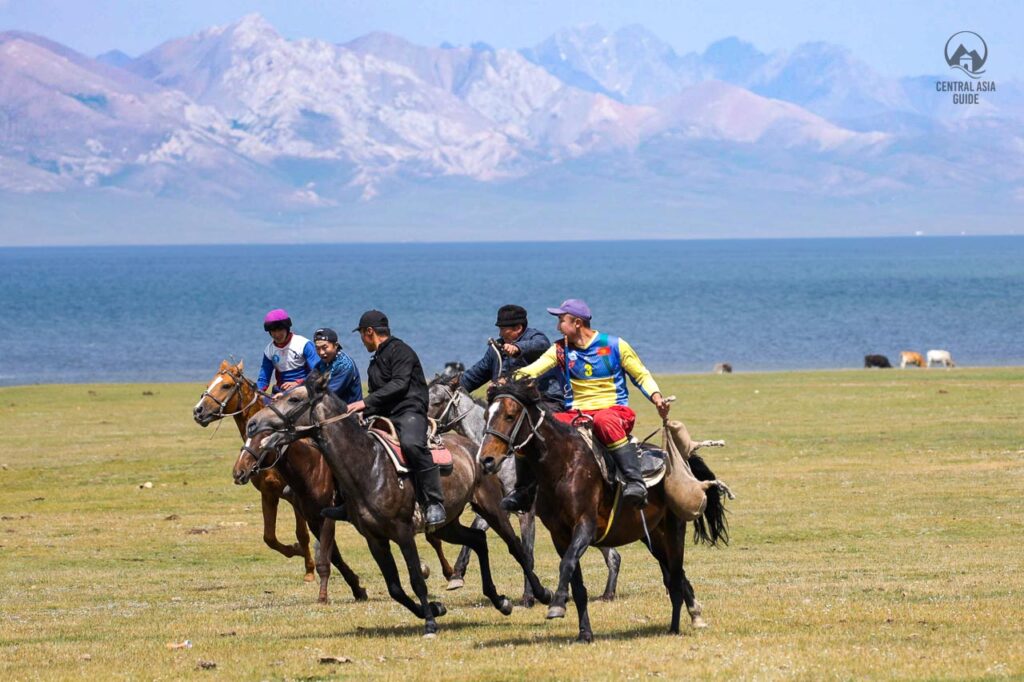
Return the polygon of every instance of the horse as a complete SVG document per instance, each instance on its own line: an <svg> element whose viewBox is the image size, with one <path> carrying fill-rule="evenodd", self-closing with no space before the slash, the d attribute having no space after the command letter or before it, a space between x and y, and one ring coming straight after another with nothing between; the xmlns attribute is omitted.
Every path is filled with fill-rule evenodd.
<svg viewBox="0 0 1024 682"><path fill-rule="evenodd" d="M926 359L927 367L930 368L934 362L948 369L956 366L949 351L943 350L928 350L926 354Z"/></svg>
<svg viewBox="0 0 1024 682"><path fill-rule="evenodd" d="M482 441L485 425L485 406L471 397L460 385L461 372L454 374L438 374L428 383L429 399L428 415L438 421L438 431L443 432L451 430L468 438L478 451ZM604 592L598 599L604 601L615 600L617 580L621 564L621 557L618 551L611 547L601 547L601 551L608 569L608 576ZM534 556L536 513L532 510L519 514L520 534L524 548L529 556ZM462 588L469 559L469 549L464 547L456 560L453 573L444 575L449 581L448 590ZM496 473L504 493L508 494L514 489L516 478L514 463L509 458ZM525 580L524 591L520 603L527 608L533 607L535 600L529 582ZM470 526L486 531L488 527L486 521L478 514Z"/></svg>
<svg viewBox="0 0 1024 682"><path fill-rule="evenodd" d="M417 526L413 486L400 477L383 445L362 428L344 403L326 388L327 377L315 373L276 404L268 405L248 421L247 432L249 436L270 432L263 445L274 449L308 435L316 440L344 497L349 520L365 538L372 555L381 570L390 596L424 621L424 636L434 636L438 629L436 619L447 612L441 602L429 602L415 541ZM485 532L463 526L458 518L467 503L493 527L522 568L540 602L548 604L553 596L534 575L532 563L500 508L501 488L494 477L484 477L466 438L456 434L444 434L444 442L452 456L452 472L442 478L447 520L442 526L426 530L428 535L447 542L471 547L479 559L484 594L502 615L511 615L512 602L497 592L491 575ZM405 593L391 549L392 541L400 547L418 604Z"/></svg>
<svg viewBox="0 0 1024 682"><path fill-rule="evenodd" d="M643 510L619 504L619 488L605 483L594 454L574 428L550 417L533 380L519 380L491 386L488 392L487 425L478 458L486 472L495 473L509 455L522 456L534 469L538 483L536 513L547 527L561 559L558 585L546 615L548 619L565 617L569 582L580 622L577 641L590 643L593 639L587 604L587 593L579 561L588 546L619 546L641 540L659 562L672 607L669 633L679 634L681 608L684 602L694 627L706 627L701 607L683 570L685 522L672 511L662 482L649 489L648 504ZM728 542L728 530L719 488L710 485L704 514L706 525L695 523L695 539L713 544ZM705 463L695 454L688 460L698 479L715 479Z"/></svg>
<svg viewBox="0 0 1024 682"><path fill-rule="evenodd" d="M304 581L312 582L315 566L310 546L310 538L306 523L296 503L293 495L285 490L287 484L276 470L267 469L250 478L252 485L260 492L263 520L263 539L266 545L286 557L302 556L304 562L305 572ZM232 365L224 359L193 409L193 418L197 424L205 428L215 421L228 417L233 417L243 442L246 440L245 429L246 422L262 408L259 393L254 382L244 376L244 360ZM297 543L286 546L278 540L276 534L276 524L279 501L283 498L292 506L296 521L295 531Z"/></svg>
<svg viewBox="0 0 1024 682"><path fill-rule="evenodd" d="M318 539L319 545L316 560L316 569L320 579L319 603L328 604L328 585L331 563L336 566L350 588L356 601L367 601L367 593L359 582L359 577L344 561L335 542L335 520L321 517L322 509L336 504L336 490L332 474L326 466L320 453L306 441L297 441L281 451L269 451L262 447L262 436L246 440L233 467L233 477L236 485L244 485L254 477L269 471L276 471L286 482L294 496L294 504ZM266 463L269 453L275 457L270 463Z"/></svg>
<svg viewBox="0 0 1024 682"><path fill-rule="evenodd" d="M920 368L926 367L924 358L919 353L910 351L902 351L900 354L901 357L900 368L904 369L909 365L914 365Z"/></svg>

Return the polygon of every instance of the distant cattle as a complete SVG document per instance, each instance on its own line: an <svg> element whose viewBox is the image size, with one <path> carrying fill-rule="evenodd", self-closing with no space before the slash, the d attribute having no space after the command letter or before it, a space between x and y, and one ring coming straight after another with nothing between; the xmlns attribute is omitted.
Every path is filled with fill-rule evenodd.
<svg viewBox="0 0 1024 682"><path fill-rule="evenodd" d="M914 365L921 368L925 368L925 360L918 352L904 351L900 353L901 359L900 365L901 369L905 368L909 365Z"/></svg>
<svg viewBox="0 0 1024 682"><path fill-rule="evenodd" d="M892 366L888 358L884 355L870 354L864 356L864 368L891 368Z"/></svg>
<svg viewBox="0 0 1024 682"><path fill-rule="evenodd" d="M719 374L732 373L733 371L732 365L729 363L717 363L714 367L714 373Z"/></svg>
<svg viewBox="0 0 1024 682"><path fill-rule="evenodd" d="M934 363L940 364L944 367L949 368L956 366L948 350L930 350L926 352L927 360L927 366L930 367Z"/></svg>

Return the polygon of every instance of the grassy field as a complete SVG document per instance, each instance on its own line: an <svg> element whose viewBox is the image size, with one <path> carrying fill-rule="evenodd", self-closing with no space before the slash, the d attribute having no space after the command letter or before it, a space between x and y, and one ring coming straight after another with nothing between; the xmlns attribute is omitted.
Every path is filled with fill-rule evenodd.
<svg viewBox="0 0 1024 682"><path fill-rule="evenodd" d="M591 605L595 644L575 645L576 615L546 623L543 608L521 609L504 619L481 597L475 564L463 590L447 594L432 556L431 591L449 607L436 640L421 639L421 624L390 599L361 538L348 525L338 527L342 551L372 594L369 603L355 604L340 577L332 579L332 604L317 606L315 585L303 582L301 559L285 559L262 545L258 492L233 485L229 473L240 442L233 423L201 430L189 416L202 387L198 384L51 386L0 389L0 679L165 678L253 679L392 678L416 679L713 678L771 679L1024 677L1024 368L771 373L662 378L663 389L680 397L674 412L697 438L724 438L729 447L707 452L708 462L739 496L729 505L733 542L726 548L689 547L686 565L710 628L665 636L670 607L655 563L641 546L625 547L618 601ZM522 578L498 542L491 542L499 590L518 598ZM538 573L547 585L555 581L556 559L545 530L538 534ZM599 593L606 575L599 553L591 549L582 562L593 594ZM636 432L645 434L656 426L654 411L645 405ZM321 665L321 655L348 657L348 663ZM193 648L169 651L166 644L189 639ZM279 536L287 538L291 511L284 511Z"/></svg>

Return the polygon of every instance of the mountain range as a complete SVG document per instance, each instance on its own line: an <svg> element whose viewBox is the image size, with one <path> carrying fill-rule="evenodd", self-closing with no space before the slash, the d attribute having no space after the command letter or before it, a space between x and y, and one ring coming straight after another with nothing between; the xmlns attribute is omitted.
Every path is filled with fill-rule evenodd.
<svg viewBox="0 0 1024 682"><path fill-rule="evenodd" d="M680 54L641 25L610 32L595 25L562 29L531 49L497 49L488 45L421 47L392 34L373 33L341 45L313 39L286 40L262 16L252 16L162 44L135 58L116 50L91 58L33 33L0 32L0 244L332 241L787 236L1014 232L1024 199L1024 89L1016 82L1001 83L974 105L958 105L935 85L952 74L891 79L879 74L842 47L815 41L768 54L735 37L713 43L702 53Z"/></svg>

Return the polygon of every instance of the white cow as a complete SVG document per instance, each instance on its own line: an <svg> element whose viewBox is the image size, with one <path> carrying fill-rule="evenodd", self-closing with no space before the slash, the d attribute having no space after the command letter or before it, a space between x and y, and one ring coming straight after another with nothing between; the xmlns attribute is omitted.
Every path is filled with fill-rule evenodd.
<svg viewBox="0 0 1024 682"><path fill-rule="evenodd" d="M956 366L949 351L943 350L930 350L926 352L927 366L931 367L934 362L944 367L949 368Z"/></svg>

